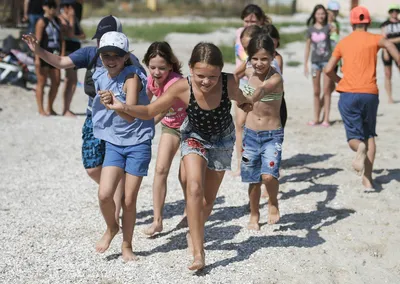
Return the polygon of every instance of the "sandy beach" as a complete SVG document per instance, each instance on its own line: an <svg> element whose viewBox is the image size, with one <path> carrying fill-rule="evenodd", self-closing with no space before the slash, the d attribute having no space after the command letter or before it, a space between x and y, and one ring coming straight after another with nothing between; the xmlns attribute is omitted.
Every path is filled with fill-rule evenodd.
<svg viewBox="0 0 400 284"><path fill-rule="evenodd" d="M153 156L148 176L144 179L139 193L137 222L134 237L134 251L140 260L124 264L119 254L122 235L117 235L106 254L97 254L93 246L106 228L98 206L97 186L85 173L81 160L81 130L85 117L87 97L79 86L72 101L72 110L78 114L77 118L66 118L61 116L41 117L37 113L34 91L11 86L0 85L0 231L0 283L243 283L400 283L400 209L400 146L399 142L400 116L400 73L393 68L393 85L395 104L388 104L384 88L383 65L379 57L377 74L380 93L377 128L377 151L374 174L376 185L375 190L364 190L360 178L352 171L351 164L354 155L347 146L344 128L337 106L338 96L332 96L331 119L333 123L330 128L307 126L306 122L312 118L312 82L303 76L303 65L284 68L285 92L289 116L285 133L280 194L281 221L274 225L267 225L267 200L262 201L261 231L257 232L246 230L249 215L248 208L247 186L228 172L221 186L213 212L206 224L205 245L207 266L202 272L192 273L186 268L191 259L187 252L185 235L188 229L177 227L184 209L183 195L177 178L179 161L179 152L175 157L170 173L165 211L164 231L155 238L147 238L141 231L152 222L152 184L160 130L159 125L153 143ZM195 44L201 40L232 42L232 31L219 31L208 35L195 35L169 34L166 38L183 64L185 74L190 53ZM303 61L304 43L293 43L280 50L285 59ZM132 43L136 54L141 60L150 43ZM55 106L56 112L61 113L61 84ZM227 64L223 70L230 73L235 66ZM79 76L81 83L85 72L80 69ZM236 168L236 155L231 165Z"/></svg>

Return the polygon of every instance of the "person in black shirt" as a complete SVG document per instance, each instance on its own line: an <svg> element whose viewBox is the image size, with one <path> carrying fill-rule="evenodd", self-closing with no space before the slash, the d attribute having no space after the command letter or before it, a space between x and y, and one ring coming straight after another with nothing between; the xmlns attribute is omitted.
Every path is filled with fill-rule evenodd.
<svg viewBox="0 0 400 284"><path fill-rule="evenodd" d="M44 12L42 8L42 4L45 2L42 0L24 0L24 15L23 19L24 21L28 21L28 33L35 33L35 26L37 21L42 17Z"/></svg>
<svg viewBox="0 0 400 284"><path fill-rule="evenodd" d="M62 37L59 19L57 17L57 3L53 0L45 0L42 7L44 11L44 16L38 20L35 29L35 33L37 41L42 48L54 54L60 55L64 55L64 51L65 49ZM57 94L58 89L60 82L60 71L46 62L36 55L35 60L36 72L38 80L36 88L36 97L39 114L45 116L52 115L56 115L53 109L53 103ZM50 77L51 83L49 93L49 97L47 111L44 111L43 104L44 87L48 77Z"/></svg>
<svg viewBox="0 0 400 284"><path fill-rule="evenodd" d="M400 11L400 5L395 4L389 6L389 12L390 18L381 25L382 34L390 41L395 44L395 45L400 52L400 21L398 18ZM392 86L391 82L392 72L392 65L393 59L386 49L383 49L382 54L382 59L384 64L385 76L385 87L388 97L389 104L394 102L392 95Z"/></svg>

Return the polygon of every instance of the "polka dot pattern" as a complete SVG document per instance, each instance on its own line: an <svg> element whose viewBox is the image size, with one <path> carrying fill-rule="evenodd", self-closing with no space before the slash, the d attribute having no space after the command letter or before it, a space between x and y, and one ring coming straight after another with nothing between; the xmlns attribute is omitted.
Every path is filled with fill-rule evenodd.
<svg viewBox="0 0 400 284"><path fill-rule="evenodd" d="M194 128L199 133L211 136L220 134L230 126L232 122L232 117L230 112L231 108L231 102L228 97L227 84L227 74L222 72L222 77L223 89L220 103L218 107L214 109L210 110L205 110L200 107L197 102L194 96L192 87L189 77L188 79L190 86L190 101L188 107L186 111L187 112L190 123Z"/></svg>

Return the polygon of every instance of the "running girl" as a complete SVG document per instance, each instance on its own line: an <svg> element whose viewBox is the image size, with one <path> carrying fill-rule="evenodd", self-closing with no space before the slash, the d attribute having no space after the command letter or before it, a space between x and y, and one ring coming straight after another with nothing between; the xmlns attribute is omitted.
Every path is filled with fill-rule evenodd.
<svg viewBox="0 0 400 284"><path fill-rule="evenodd" d="M254 71L243 91L247 95L251 97L254 103L253 110L247 116L244 130L243 147L243 154L241 166L241 176L243 182L250 183L248 191L249 194L251 214L248 228L254 230L259 230L259 206L261 191L261 184L265 185L269 196L268 207L268 224L274 224L280 219L279 210L277 197L279 188L279 169L281 161L282 149L284 134L281 122L280 111L283 94L283 84L282 77L275 68L271 66L275 52L274 43L270 36L261 34L251 40L248 47L249 59L254 69Z"/></svg>
<svg viewBox="0 0 400 284"><path fill-rule="evenodd" d="M181 135L179 129L186 117L186 106L181 100L176 100L174 104L169 108L155 117L155 124L161 121L161 126L162 132L159 143L153 186L153 200L154 214L153 223L143 232L148 235L152 235L162 231L163 227L163 210L167 188L167 180L172 161L179 147ZM147 78L148 82L147 87L147 94L150 100L155 96L158 98L164 94L170 86L182 78L181 65L167 42L154 42L149 47L144 57L143 61L149 70L150 75ZM181 181L181 174L178 179Z"/></svg>
<svg viewBox="0 0 400 284"><path fill-rule="evenodd" d="M321 126L328 127L330 126L329 117L331 100L332 84L332 80L326 75L322 71L328 62L331 55L330 34L330 27L327 23L327 11L323 5L316 5L310 17L307 21L308 30L307 31L307 37L304 62L304 73L307 78L309 74L308 62L311 48L312 45L311 64L312 62L312 74L314 94L314 119L308 122L308 125L314 126L320 123L321 112L322 108L324 112ZM323 77L323 94L322 98L320 97L321 89L321 77Z"/></svg>
<svg viewBox="0 0 400 284"><path fill-rule="evenodd" d="M184 103L188 115L181 127L181 153L185 169L187 184L187 213L189 229L188 240L188 245L192 250L194 258L189 270L198 270L204 268L205 264L204 241L204 224L211 212L219 188L226 170L230 170L235 136L234 124L230 112L231 100L235 100L246 109L250 109L252 104L242 95L232 74L222 73L223 63L222 52L212 43L199 43L194 48L189 63L191 76L186 79L182 79L172 85L163 96L147 106L134 106L121 103L116 97L108 93L101 95L102 101L108 108L144 119L148 119L155 116L173 105L177 99Z"/></svg>
<svg viewBox="0 0 400 284"><path fill-rule="evenodd" d="M131 116L123 112L106 110L100 102L100 95L111 94L117 97L129 106L140 104L148 104L149 100L146 94L146 78L140 78L141 70L131 64L127 37L123 34L118 32L108 32L101 37L98 52L105 68L96 69L93 78L98 95L93 100L93 128L95 137L106 142L106 152L103 164L99 189L99 198L100 208L108 228L96 245L96 250L101 253L107 250L112 240L119 230L119 225L115 219L115 204L113 198L117 185L123 176L125 176L125 187L122 202L123 213L122 218L122 230L123 234L122 251L122 257L124 261L130 261L136 258L132 250L132 242L133 232L136 220L136 204L138 192L143 178L147 173L151 157L151 140L154 135L154 120L142 120Z"/></svg>

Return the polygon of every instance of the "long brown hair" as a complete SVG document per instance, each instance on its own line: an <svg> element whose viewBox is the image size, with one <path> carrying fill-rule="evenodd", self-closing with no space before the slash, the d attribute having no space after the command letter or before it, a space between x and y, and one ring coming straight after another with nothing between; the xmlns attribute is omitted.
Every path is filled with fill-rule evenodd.
<svg viewBox="0 0 400 284"><path fill-rule="evenodd" d="M192 69L196 63L202 62L210 65L219 67L222 69L224 65L224 63L222 53L219 48L215 45L211 43L203 42L199 42L194 48L191 55L189 62L189 65Z"/></svg>
<svg viewBox="0 0 400 284"><path fill-rule="evenodd" d="M181 64L173 52L172 49L168 43L164 41L160 42L153 42L149 47L145 55L144 56L143 63L148 67L151 59L156 57L157 55L163 58L166 62L172 66L172 71L181 75L182 75L181 66Z"/></svg>

